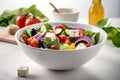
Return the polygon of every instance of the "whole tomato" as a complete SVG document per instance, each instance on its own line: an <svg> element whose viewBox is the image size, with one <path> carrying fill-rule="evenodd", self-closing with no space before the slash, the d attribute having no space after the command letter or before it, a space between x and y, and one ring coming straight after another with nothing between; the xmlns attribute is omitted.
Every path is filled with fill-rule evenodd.
<svg viewBox="0 0 120 80"><path fill-rule="evenodd" d="M20 26L19 27L19 28L23 28L25 25L26 20L26 16L23 14L21 14L17 16L16 21L16 25Z"/></svg>
<svg viewBox="0 0 120 80"><path fill-rule="evenodd" d="M30 17L29 17L26 19L25 26L32 25L30 24L40 23L41 22L39 18L37 17L32 16Z"/></svg>

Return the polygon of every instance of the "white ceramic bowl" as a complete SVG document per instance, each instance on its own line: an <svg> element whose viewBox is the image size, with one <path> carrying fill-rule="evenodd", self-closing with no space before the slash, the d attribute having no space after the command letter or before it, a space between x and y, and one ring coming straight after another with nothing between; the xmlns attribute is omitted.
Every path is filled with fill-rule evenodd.
<svg viewBox="0 0 120 80"><path fill-rule="evenodd" d="M86 25L78 23L70 22L49 22L50 24L54 26L59 24L62 23L63 23L69 26L75 26L73 27L77 26L78 28L78 26L84 29L90 30L96 32L100 32L100 39L97 45L95 45L91 47L85 49L71 50L45 50L37 48L32 47L24 44L19 41L20 37L20 36L24 30L25 30L29 27L29 28L33 28L40 27L43 23L31 25L31 26L25 27L21 29L15 34L15 38L18 44L30 59L31 59L37 63L47 68L51 69L60 70L64 70L73 69L78 67L81 66L87 62L97 54L101 48L107 37L106 33L101 29L97 27L89 26L91 25Z"/></svg>
<svg viewBox="0 0 120 80"><path fill-rule="evenodd" d="M66 21L77 22L79 17L79 11L77 9L65 8L59 8L59 9L61 13L59 13L55 11L52 12L53 18L55 21Z"/></svg>

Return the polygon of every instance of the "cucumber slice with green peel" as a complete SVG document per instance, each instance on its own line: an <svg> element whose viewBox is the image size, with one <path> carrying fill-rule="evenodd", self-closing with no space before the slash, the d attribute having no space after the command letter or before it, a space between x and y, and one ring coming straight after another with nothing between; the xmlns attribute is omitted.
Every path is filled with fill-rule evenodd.
<svg viewBox="0 0 120 80"><path fill-rule="evenodd" d="M29 27L26 31L27 35L30 37L32 37L32 32L31 34L32 29L30 28Z"/></svg>
<svg viewBox="0 0 120 80"><path fill-rule="evenodd" d="M69 29L66 29L65 32L65 33L68 37L70 34Z"/></svg>
<svg viewBox="0 0 120 80"><path fill-rule="evenodd" d="M46 28L44 24L40 29L39 33L40 32L41 33L46 30Z"/></svg>
<svg viewBox="0 0 120 80"><path fill-rule="evenodd" d="M50 24L46 23L45 25L44 23L40 29L40 33L41 33L45 30L48 30L46 31L51 30L52 30L52 26Z"/></svg>
<svg viewBox="0 0 120 80"><path fill-rule="evenodd" d="M24 44L26 44L26 42L21 38L23 37L20 37L20 41ZM21 34L21 36L22 36L22 35Z"/></svg>
<svg viewBox="0 0 120 80"><path fill-rule="evenodd" d="M68 47L70 46L67 44L60 44L59 48L60 50L64 50Z"/></svg>
<svg viewBox="0 0 120 80"><path fill-rule="evenodd" d="M29 36L26 31L27 30L23 31L22 35L25 35L28 39L29 37Z"/></svg>
<svg viewBox="0 0 120 80"><path fill-rule="evenodd" d="M55 34L57 34L57 35L62 33L62 29L61 28L57 28L56 30L55 28Z"/></svg>

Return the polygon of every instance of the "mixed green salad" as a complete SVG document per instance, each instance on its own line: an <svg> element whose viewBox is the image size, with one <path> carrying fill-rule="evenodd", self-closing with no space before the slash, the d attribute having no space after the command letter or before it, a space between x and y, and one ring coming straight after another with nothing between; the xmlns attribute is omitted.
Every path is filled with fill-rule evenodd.
<svg viewBox="0 0 120 80"><path fill-rule="evenodd" d="M100 34L99 32L94 32L80 28L81 27L72 27L65 24L62 24L62 23L58 25L54 26L52 26L52 25L48 23L44 23L43 25L38 28L29 28L24 31L23 32L20 37L20 41L24 44L37 48L47 49L56 50L67 50L80 49L87 48L89 47L97 44L99 40Z"/></svg>

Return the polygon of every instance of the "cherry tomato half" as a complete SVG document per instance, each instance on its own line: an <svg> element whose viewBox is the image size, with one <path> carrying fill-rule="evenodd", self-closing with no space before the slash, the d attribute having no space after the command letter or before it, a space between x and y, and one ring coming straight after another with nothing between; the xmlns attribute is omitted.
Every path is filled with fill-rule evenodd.
<svg viewBox="0 0 120 80"><path fill-rule="evenodd" d="M59 25L55 28L60 28L64 31L66 29L63 25Z"/></svg>
<svg viewBox="0 0 120 80"><path fill-rule="evenodd" d="M51 49L53 50L57 50L58 49L56 45L51 45Z"/></svg>
<svg viewBox="0 0 120 80"><path fill-rule="evenodd" d="M59 35L58 37L61 43L62 43L66 42L67 38L65 35Z"/></svg>

